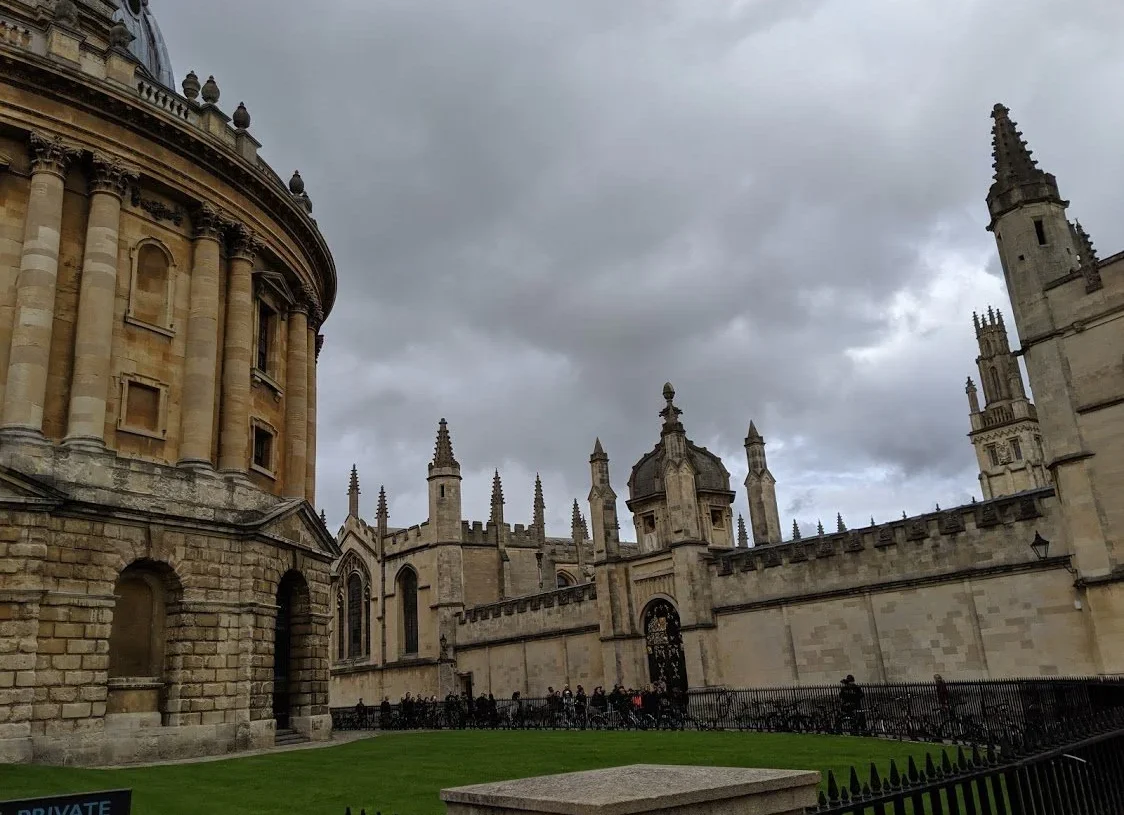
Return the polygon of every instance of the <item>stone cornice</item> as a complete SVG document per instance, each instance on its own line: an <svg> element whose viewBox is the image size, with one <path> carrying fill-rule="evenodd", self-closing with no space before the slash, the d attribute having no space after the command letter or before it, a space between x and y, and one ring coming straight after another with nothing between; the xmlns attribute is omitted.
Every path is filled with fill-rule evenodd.
<svg viewBox="0 0 1124 815"><path fill-rule="evenodd" d="M325 240L300 202L262 169L238 155L233 148L182 120L140 99L126 96L126 90L28 52L0 43L0 78L32 93L48 97L121 125L141 134L157 145L168 149L243 193L284 228L310 259L312 269L323 274L324 307L327 312L335 302L337 285L335 263Z"/></svg>

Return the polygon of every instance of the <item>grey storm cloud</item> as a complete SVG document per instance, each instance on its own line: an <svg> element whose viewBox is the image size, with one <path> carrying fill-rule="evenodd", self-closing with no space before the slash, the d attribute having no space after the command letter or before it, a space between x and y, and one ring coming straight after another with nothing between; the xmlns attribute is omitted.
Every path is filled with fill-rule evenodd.
<svg viewBox="0 0 1124 815"><path fill-rule="evenodd" d="M245 100L265 156L282 176L299 167L339 266L340 289L320 363L318 499L333 524L343 519L348 469L358 463L369 515L379 483L387 486L393 525L425 518L425 476L438 418L447 417L465 477L465 515L484 519L494 467L504 476L508 520L529 521L534 473L543 474L551 533L568 533L571 501L588 493L588 457L595 435L603 439L622 502L630 465L657 441L662 383L672 380L689 434L723 456L737 483L745 476L742 436L751 417L767 438L786 530L794 516L809 529L841 512L851 526L968 500L977 490L963 388L976 354L969 314L990 304L1008 309L982 202L990 181L990 107L1004 100L1105 256L1124 238L1116 210L1124 159L1116 144L1124 119L1118 100L1124 6L1114 0L954 0L942 4L863 0L321 0L315 4L293 0L152 0L179 73L215 74L228 109Z"/></svg>

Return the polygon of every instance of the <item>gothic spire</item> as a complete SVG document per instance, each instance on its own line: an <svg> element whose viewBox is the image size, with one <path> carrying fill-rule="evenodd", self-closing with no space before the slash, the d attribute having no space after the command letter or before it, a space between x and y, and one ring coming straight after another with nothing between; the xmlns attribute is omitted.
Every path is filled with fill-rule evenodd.
<svg viewBox="0 0 1124 815"><path fill-rule="evenodd" d="M540 475L536 473L534 493L534 502L532 526L540 531L545 528L545 504L542 485Z"/></svg>
<svg viewBox="0 0 1124 815"><path fill-rule="evenodd" d="M870 527L874 527L876 525L873 516L871 516L870 519Z"/></svg>
<svg viewBox="0 0 1124 815"><path fill-rule="evenodd" d="M608 457L602 445L601 441L598 436L595 441L595 446L591 457L591 461L608 461Z"/></svg>
<svg viewBox="0 0 1124 815"><path fill-rule="evenodd" d="M1080 264L1079 268L1086 281L1086 291L1091 292L1101 288L1102 284L1099 267L1099 262L1095 248L1089 235L1079 221L1075 221L1072 227Z"/></svg>
<svg viewBox="0 0 1124 815"><path fill-rule="evenodd" d="M360 491L357 467L354 463L350 475L348 492L349 502L349 515L353 517L359 517L359 499Z"/></svg>
<svg viewBox="0 0 1124 815"><path fill-rule="evenodd" d="M576 537L579 532L581 532L584 525L584 521L582 517L577 499L574 499L572 511L572 536ZM584 533L582 533L581 540L585 539Z"/></svg>
<svg viewBox="0 0 1124 815"><path fill-rule="evenodd" d="M1061 202L1054 176L1040 169L1017 126L1009 117L1009 110L1001 104L995 104L991 115L994 121L992 129L994 181L988 195L989 207L994 218L1025 201L1050 200Z"/></svg>
<svg viewBox="0 0 1124 815"><path fill-rule="evenodd" d="M818 520L817 525L817 533L820 537L824 535L824 528L822 522Z"/></svg>
<svg viewBox="0 0 1124 815"><path fill-rule="evenodd" d="M454 456L451 442L451 438L449 433L446 420L442 418L439 423L439 427L436 441L434 458L431 467L460 467Z"/></svg>
<svg viewBox="0 0 1124 815"><path fill-rule="evenodd" d="M793 521L793 540L801 540L801 535L799 525L795 518Z"/></svg>
<svg viewBox="0 0 1124 815"><path fill-rule="evenodd" d="M380 486L377 509L377 517L383 519L388 517L388 508L386 494L384 486Z"/></svg>
<svg viewBox="0 0 1124 815"><path fill-rule="evenodd" d="M745 441L747 446L753 443L763 443L763 438L757 429L754 422L751 420Z"/></svg>
<svg viewBox="0 0 1124 815"><path fill-rule="evenodd" d="M738 547L747 548L749 544L747 531L744 518L740 513L738 519Z"/></svg>
<svg viewBox="0 0 1124 815"><path fill-rule="evenodd" d="M504 499L501 480L497 469L494 475L491 499L491 519L493 523L503 523L503 513Z"/></svg>
<svg viewBox="0 0 1124 815"><path fill-rule="evenodd" d="M837 532L845 532L847 528L846 527L842 518L841 513L837 513Z"/></svg>

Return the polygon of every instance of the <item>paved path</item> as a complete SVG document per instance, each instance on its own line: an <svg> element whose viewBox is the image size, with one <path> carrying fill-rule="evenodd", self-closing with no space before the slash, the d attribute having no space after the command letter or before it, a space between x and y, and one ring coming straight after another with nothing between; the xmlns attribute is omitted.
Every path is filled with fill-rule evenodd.
<svg viewBox="0 0 1124 815"><path fill-rule="evenodd" d="M316 749L336 746L362 739L376 737L380 734L376 731L333 731L331 740L315 742L309 742L222 754L182 759L176 759L97 767L93 769L128 769L172 765L202 763L229 760L261 755L266 755L292 751Z"/></svg>

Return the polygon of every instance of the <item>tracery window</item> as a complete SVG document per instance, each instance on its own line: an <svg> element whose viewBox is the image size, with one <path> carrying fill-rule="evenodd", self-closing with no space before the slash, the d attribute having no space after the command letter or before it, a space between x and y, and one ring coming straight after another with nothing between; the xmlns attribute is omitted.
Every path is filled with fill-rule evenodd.
<svg viewBox="0 0 1124 815"><path fill-rule="evenodd" d="M363 601L364 595L362 578L359 574L353 572L348 579L347 586L347 630L348 656L353 658L365 655L363 629Z"/></svg>
<svg viewBox="0 0 1124 815"><path fill-rule="evenodd" d="M417 654L419 649L419 631L418 608L418 581L416 572L411 567L406 567L400 574L398 581L398 591L401 620L402 644L401 650L403 655L410 655Z"/></svg>

